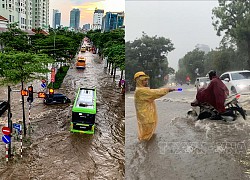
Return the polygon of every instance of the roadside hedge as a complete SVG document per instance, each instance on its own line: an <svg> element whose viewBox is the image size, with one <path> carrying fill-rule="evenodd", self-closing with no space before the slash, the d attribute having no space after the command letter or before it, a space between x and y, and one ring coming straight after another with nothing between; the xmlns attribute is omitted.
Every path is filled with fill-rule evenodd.
<svg viewBox="0 0 250 180"><path fill-rule="evenodd" d="M53 85L54 90L55 89L59 89L60 88L65 76L66 76L67 72L69 68L69 66L63 66L59 68L55 76L55 81ZM48 88L52 88L52 83L50 82L48 86Z"/></svg>

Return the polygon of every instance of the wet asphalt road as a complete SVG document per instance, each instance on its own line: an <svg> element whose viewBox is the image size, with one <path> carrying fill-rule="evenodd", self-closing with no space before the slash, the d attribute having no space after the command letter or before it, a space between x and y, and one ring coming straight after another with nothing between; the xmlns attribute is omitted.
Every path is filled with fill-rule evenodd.
<svg viewBox="0 0 250 180"><path fill-rule="evenodd" d="M141 180L197 180L245 180L250 179L250 142L249 138L250 132L250 119L244 120L240 117L234 122L213 121L209 120L197 121L191 117L187 117L186 113L190 108L190 102L195 98L196 90L191 86L183 86L184 92L174 92L170 93L156 101L158 112L158 126L155 134L149 142L139 142L137 139L137 125L134 105L133 92L126 95L125 103L126 111L126 125L125 133L126 137L125 150L126 148L125 159L126 163L125 174L126 179ZM249 108L249 99L243 103L245 108Z"/></svg>
<svg viewBox="0 0 250 180"><path fill-rule="evenodd" d="M32 106L31 112L32 120L32 127L34 131L31 135L31 140L32 144L25 143L24 156L22 160L18 158L6 167L3 157L0 164L0 179L70 179L74 180L91 179L123 179L125 171L124 146L125 142L124 125L125 121L124 98L120 93L113 81L106 73L103 67L103 62L95 55L87 52L83 54L86 58L86 70L76 70L74 63L69 70L62 86L57 92L65 94L72 100L72 104L46 106L42 104L42 100L35 100ZM96 126L95 135L88 135L76 133L73 134L69 132L69 128L71 116L71 108L76 94L79 87L97 87L97 103ZM22 118L21 114L17 115L18 107L13 112L15 118ZM19 107L20 102L14 100L13 106ZM2 118L6 120L6 115Z"/></svg>

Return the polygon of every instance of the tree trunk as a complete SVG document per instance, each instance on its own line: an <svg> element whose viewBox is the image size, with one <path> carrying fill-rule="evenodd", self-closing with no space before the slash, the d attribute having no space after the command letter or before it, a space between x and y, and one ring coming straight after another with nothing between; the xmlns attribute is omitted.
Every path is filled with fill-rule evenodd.
<svg viewBox="0 0 250 180"><path fill-rule="evenodd" d="M108 66L108 73L110 73L110 69L111 63L109 61Z"/></svg>
<svg viewBox="0 0 250 180"><path fill-rule="evenodd" d="M115 65L114 70L113 80L115 80L116 72L116 67Z"/></svg>
<svg viewBox="0 0 250 180"><path fill-rule="evenodd" d="M104 58L104 68L106 69L108 66L108 59L106 58Z"/></svg>
<svg viewBox="0 0 250 180"><path fill-rule="evenodd" d="M124 79L123 78L123 71L122 69L121 74L120 80Z"/></svg>
<svg viewBox="0 0 250 180"><path fill-rule="evenodd" d="M113 74L113 69L114 71L113 62L112 64L111 73L111 77Z"/></svg>
<svg viewBox="0 0 250 180"><path fill-rule="evenodd" d="M121 74L118 86L121 87L121 81L123 78L123 70L121 70Z"/></svg>

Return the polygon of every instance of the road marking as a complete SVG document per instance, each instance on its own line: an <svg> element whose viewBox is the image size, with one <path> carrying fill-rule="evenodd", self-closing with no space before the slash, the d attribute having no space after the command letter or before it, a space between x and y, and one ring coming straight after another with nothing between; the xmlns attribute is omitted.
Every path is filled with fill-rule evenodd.
<svg viewBox="0 0 250 180"><path fill-rule="evenodd" d="M3 137L6 141L7 142L9 143L9 141L4 135Z"/></svg>

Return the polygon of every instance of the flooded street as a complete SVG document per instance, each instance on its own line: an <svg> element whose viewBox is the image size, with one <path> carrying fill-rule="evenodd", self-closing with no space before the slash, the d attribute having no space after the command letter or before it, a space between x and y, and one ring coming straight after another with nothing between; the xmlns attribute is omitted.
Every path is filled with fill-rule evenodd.
<svg viewBox="0 0 250 180"><path fill-rule="evenodd" d="M249 115L245 121L241 116L236 121L230 122L206 120L201 120L197 121L191 117L187 117L187 112L190 108L190 102L194 100L196 92L195 87L191 86L183 85L183 92L172 92L161 98L156 101L158 113L158 125L155 134L149 142L139 142L137 138L137 123L134 105L133 92L126 95L125 103L126 111L126 141L125 146L126 152L125 156L126 164L126 179L150 180L155 179L160 180L164 179L169 180L218 180L245 180L250 179L250 142L249 138L250 132L250 120ZM250 102L249 97L241 97L240 102L250 115Z"/></svg>
<svg viewBox="0 0 250 180"><path fill-rule="evenodd" d="M103 62L99 60L97 55L87 52L84 55L86 59L86 70L80 70L76 69L74 63L68 71L61 88L55 91L64 94L71 99L72 103L65 105L55 105L47 106L42 103L42 100L37 98L32 105L31 113L32 118L31 121L34 132L31 134L32 144L24 150L24 155L22 160L19 159L8 166L5 165L4 158L1 160L0 179L36 179L70 179L74 180L91 179L123 179L125 172L124 146L125 142L124 99L117 88L112 79L104 70ZM69 132L72 105L79 87L91 88L95 87L97 90L97 103L96 126L95 135L89 135ZM17 108L13 111L13 119L22 119L20 102L13 103ZM1 148L4 156L4 144L2 143ZM7 112L1 120L6 121Z"/></svg>

